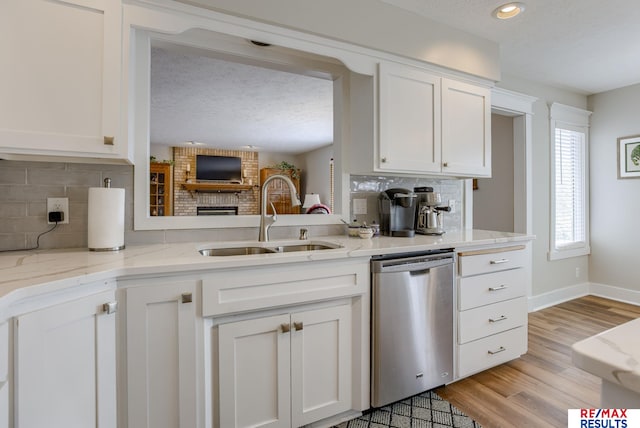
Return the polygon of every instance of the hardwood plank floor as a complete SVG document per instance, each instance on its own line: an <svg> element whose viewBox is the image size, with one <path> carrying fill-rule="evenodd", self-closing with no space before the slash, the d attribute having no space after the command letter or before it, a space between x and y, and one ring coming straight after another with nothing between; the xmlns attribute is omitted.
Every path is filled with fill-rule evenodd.
<svg viewBox="0 0 640 428"><path fill-rule="evenodd" d="M518 359L438 389L435 392L478 422L485 428L518 427L567 427L567 408L598 408L600 403L600 379L575 367L571 361L571 344L636 318L640 317L640 306L633 305L593 296L586 296L529 314L528 353Z"/></svg>

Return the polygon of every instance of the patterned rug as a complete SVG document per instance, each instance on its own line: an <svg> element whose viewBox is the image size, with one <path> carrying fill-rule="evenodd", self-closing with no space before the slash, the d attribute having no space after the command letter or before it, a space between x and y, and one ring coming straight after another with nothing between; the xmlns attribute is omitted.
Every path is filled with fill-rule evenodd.
<svg viewBox="0 0 640 428"><path fill-rule="evenodd" d="M361 417L339 424L333 428L387 428L391 427L398 428L441 428L445 427L468 428L481 428L479 424L464 414L458 409L431 391L423 393L378 409L366 412Z"/></svg>

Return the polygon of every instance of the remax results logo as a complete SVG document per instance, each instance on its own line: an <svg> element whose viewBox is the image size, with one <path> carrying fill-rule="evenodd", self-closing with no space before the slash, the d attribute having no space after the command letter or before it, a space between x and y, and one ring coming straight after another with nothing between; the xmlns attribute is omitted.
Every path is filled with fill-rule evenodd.
<svg viewBox="0 0 640 428"><path fill-rule="evenodd" d="M568 428L631 428L640 427L640 409L568 409Z"/></svg>

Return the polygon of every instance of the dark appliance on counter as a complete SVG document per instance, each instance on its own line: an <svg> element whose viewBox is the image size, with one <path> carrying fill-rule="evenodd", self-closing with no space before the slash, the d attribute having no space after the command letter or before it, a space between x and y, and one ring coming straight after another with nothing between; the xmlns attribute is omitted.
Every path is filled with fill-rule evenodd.
<svg viewBox="0 0 640 428"><path fill-rule="evenodd" d="M392 188L380 193L378 200L379 204L380 226L381 234L385 236L400 237L413 237L415 234L414 226L416 209L416 196L412 191L402 188Z"/></svg>
<svg viewBox="0 0 640 428"><path fill-rule="evenodd" d="M417 187L413 189L417 196L416 226L415 224L416 233L427 235L441 235L445 233L443 226L443 212L451 212L450 206L441 206L441 196L439 192L434 192L432 187Z"/></svg>
<svg viewBox="0 0 640 428"><path fill-rule="evenodd" d="M242 161L240 157L219 156L207 155L196 155L196 180L199 182L217 182L238 183L242 183Z"/></svg>

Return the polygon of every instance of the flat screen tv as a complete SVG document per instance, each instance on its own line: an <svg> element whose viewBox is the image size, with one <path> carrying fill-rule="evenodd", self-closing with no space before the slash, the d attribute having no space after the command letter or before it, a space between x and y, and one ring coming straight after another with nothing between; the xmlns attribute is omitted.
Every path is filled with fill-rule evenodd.
<svg viewBox="0 0 640 428"><path fill-rule="evenodd" d="M242 183L242 171L241 158L237 157L202 155L196 155L196 181L219 181L237 183Z"/></svg>

